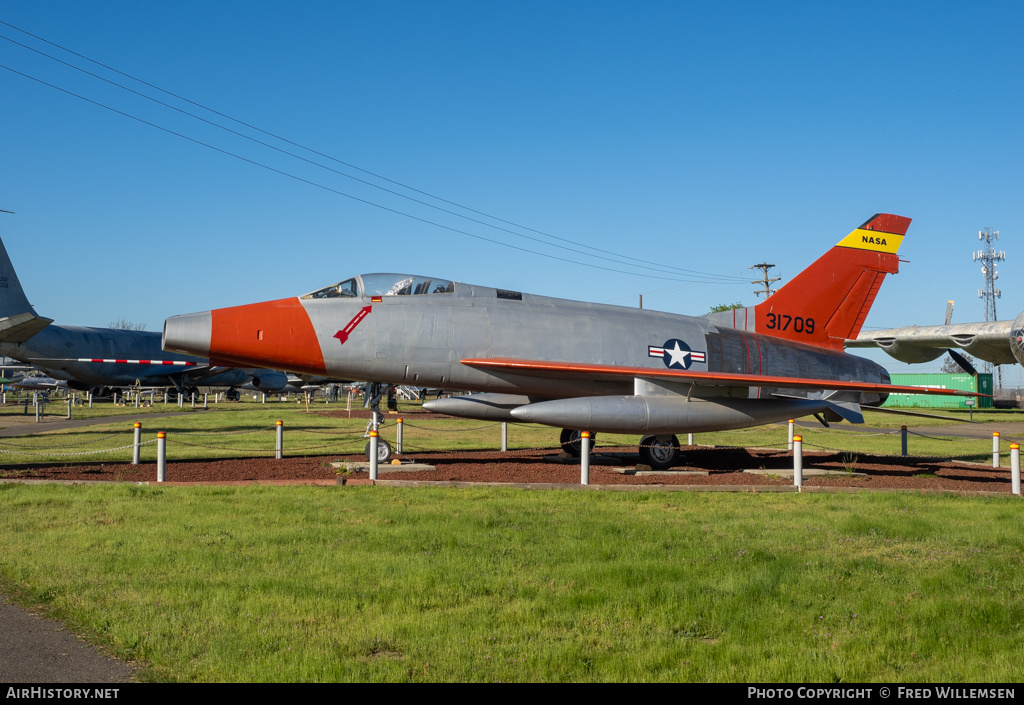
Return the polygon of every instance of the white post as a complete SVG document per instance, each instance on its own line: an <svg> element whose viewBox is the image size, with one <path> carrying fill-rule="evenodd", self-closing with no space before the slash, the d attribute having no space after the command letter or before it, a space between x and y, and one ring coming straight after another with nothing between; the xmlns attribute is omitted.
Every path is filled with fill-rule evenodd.
<svg viewBox="0 0 1024 705"><path fill-rule="evenodd" d="M803 479L802 470L802 436L796 434L793 438L794 446L793 450L794 466L794 485L799 488L801 488Z"/></svg>
<svg viewBox="0 0 1024 705"><path fill-rule="evenodd" d="M688 433L687 442L689 446L691 446L695 445L694 436L695 435L691 432Z"/></svg>
<svg viewBox="0 0 1024 705"><path fill-rule="evenodd" d="M788 419L788 450L793 450L794 446L794 433L795 419Z"/></svg>
<svg viewBox="0 0 1024 705"><path fill-rule="evenodd" d="M283 457L283 420L276 420L276 459L281 460Z"/></svg>
<svg viewBox="0 0 1024 705"><path fill-rule="evenodd" d="M68 397L67 402L67 419L71 419L72 398Z"/></svg>
<svg viewBox="0 0 1024 705"><path fill-rule="evenodd" d="M266 393L264 392L263 391L262 396L261 403L265 404L266 402Z"/></svg>
<svg viewBox="0 0 1024 705"><path fill-rule="evenodd" d="M35 422L38 423L40 419L40 408L38 398L38 393L33 391L33 401L35 412Z"/></svg>
<svg viewBox="0 0 1024 705"><path fill-rule="evenodd" d="M403 429L403 420L400 416L397 420L397 432L396 449L397 453L402 454L403 452L403 435L404 437Z"/></svg>
<svg viewBox="0 0 1024 705"><path fill-rule="evenodd" d="M993 439L993 461L992 468L999 468L999 445L1000 445L999 441L1000 433L996 431L992 433Z"/></svg>
<svg viewBox="0 0 1024 705"><path fill-rule="evenodd" d="M371 481L376 481L378 473L378 431L375 429L370 431L370 477Z"/></svg>
<svg viewBox="0 0 1024 705"><path fill-rule="evenodd" d="M581 434L581 485L589 485L589 458L591 439L591 435L589 431L583 431Z"/></svg>
<svg viewBox="0 0 1024 705"><path fill-rule="evenodd" d="M135 422L134 426L133 456L132 465L140 465L141 437L141 422Z"/></svg>
<svg viewBox="0 0 1024 705"><path fill-rule="evenodd" d="M93 407L93 396L92 391L88 392L88 408L92 409Z"/></svg>
<svg viewBox="0 0 1024 705"><path fill-rule="evenodd" d="M1020 447L1018 443L1011 443L1010 447L1011 451L1011 488L1012 494L1020 496L1021 492L1020 461Z"/></svg>
<svg viewBox="0 0 1024 705"><path fill-rule="evenodd" d="M157 437L157 482L164 482L166 477L166 432L158 432Z"/></svg>
<svg viewBox="0 0 1024 705"><path fill-rule="evenodd" d="M507 452L508 448L508 426L507 422L502 422L501 426L502 430L501 437L501 452Z"/></svg>

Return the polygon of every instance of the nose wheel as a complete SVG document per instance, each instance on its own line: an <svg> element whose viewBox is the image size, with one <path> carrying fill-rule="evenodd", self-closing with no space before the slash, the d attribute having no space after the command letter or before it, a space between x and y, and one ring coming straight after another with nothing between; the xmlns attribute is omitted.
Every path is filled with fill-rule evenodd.
<svg viewBox="0 0 1024 705"><path fill-rule="evenodd" d="M377 460L378 464L383 463L387 464L390 460L392 455L392 449L389 443L382 438L378 437L377 442ZM371 452L371 444L369 441L365 447L365 455L368 461L372 459Z"/></svg>
<svg viewBox="0 0 1024 705"><path fill-rule="evenodd" d="M642 462L654 469L668 469L679 462L680 456L678 438L674 435L662 435L658 436L647 436L642 438L639 448L639 452Z"/></svg>

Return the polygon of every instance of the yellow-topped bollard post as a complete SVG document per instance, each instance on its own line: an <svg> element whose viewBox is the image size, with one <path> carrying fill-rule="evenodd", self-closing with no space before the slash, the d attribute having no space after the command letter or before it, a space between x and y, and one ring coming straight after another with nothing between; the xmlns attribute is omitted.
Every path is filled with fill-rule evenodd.
<svg viewBox="0 0 1024 705"><path fill-rule="evenodd" d="M794 447L793 448L794 453L793 457L794 467L794 485L799 488L802 487L802 482L803 478L802 471L802 435L794 435L793 440Z"/></svg>
<svg viewBox="0 0 1024 705"><path fill-rule="evenodd" d="M157 433L157 482L165 482L166 474L166 432L161 431Z"/></svg>
<svg viewBox="0 0 1024 705"><path fill-rule="evenodd" d="M580 456L581 462L581 485L589 485L589 457L591 441L591 434L588 430L581 432L581 452Z"/></svg>
<svg viewBox="0 0 1024 705"><path fill-rule="evenodd" d="M1020 461L1020 445L1017 443L1010 443L1011 461L1011 488L1012 494L1020 496L1021 492Z"/></svg>
<svg viewBox="0 0 1024 705"><path fill-rule="evenodd" d="M141 440L141 428L142 424L139 422L135 422L134 425L133 458L132 463L134 465L140 465Z"/></svg>

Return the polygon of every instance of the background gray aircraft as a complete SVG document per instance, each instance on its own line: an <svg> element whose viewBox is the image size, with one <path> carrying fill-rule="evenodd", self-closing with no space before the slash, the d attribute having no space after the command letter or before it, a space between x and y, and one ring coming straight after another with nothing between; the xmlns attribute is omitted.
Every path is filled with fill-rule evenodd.
<svg viewBox="0 0 1024 705"><path fill-rule="evenodd" d="M0 240L0 353L28 364L59 380L66 380L69 387L103 396L109 395L112 389L137 385L172 387L182 392L193 391L197 385L229 387L229 395L237 396L234 387L251 382L263 391L274 391L288 385L285 373L267 369L212 367L206 359L197 356L163 353L160 333L101 328L53 325L52 320L38 315L27 299L6 249Z"/></svg>
<svg viewBox="0 0 1024 705"><path fill-rule="evenodd" d="M968 364L965 368L963 358L953 352L953 348L961 349L973 356L996 365L1017 363L1024 364L1024 312L1013 321L1003 321L950 324L938 326L908 326L862 333L855 339L846 341L846 348L878 347L899 361L907 363L920 363L934 360L948 351L967 372L974 373Z"/></svg>

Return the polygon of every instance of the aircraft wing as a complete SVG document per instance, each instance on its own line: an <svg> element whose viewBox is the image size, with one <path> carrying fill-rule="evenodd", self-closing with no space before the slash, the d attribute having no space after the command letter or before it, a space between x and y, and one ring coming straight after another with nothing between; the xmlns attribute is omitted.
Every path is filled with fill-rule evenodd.
<svg viewBox="0 0 1024 705"><path fill-rule="evenodd" d="M567 376L578 376L597 381L619 381L640 379L657 379L704 385L852 391L886 393L934 394L964 396L985 396L978 393L958 390L863 382L745 374L611 365L502 358L462 359L461 364L481 369L517 373L537 377L563 378Z"/></svg>
<svg viewBox="0 0 1024 705"><path fill-rule="evenodd" d="M912 326L861 333L855 340L846 340L846 348L878 347L899 361L907 363L926 362L938 358L951 348L959 348L978 358L994 364L1011 364L1017 361L1011 338L1014 322L1002 321L955 324L938 326Z"/></svg>

